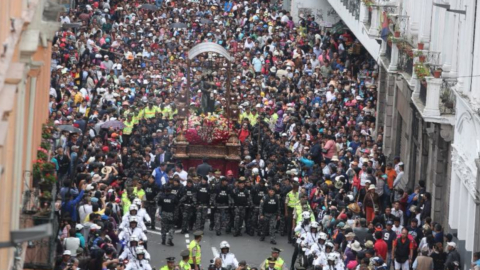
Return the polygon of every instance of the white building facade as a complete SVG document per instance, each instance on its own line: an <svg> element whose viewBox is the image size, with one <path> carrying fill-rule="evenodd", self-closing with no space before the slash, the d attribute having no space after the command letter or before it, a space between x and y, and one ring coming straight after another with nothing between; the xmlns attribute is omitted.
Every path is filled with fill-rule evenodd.
<svg viewBox="0 0 480 270"><path fill-rule="evenodd" d="M480 63L480 0L398 0L394 1L378 0L327 0L335 11L379 64L377 126L384 129L384 152L390 162L397 155L404 162L410 188L414 187L420 180L424 180L428 191L432 193L432 219L443 224L445 233L453 233L462 257L463 268L469 270L472 252L480 251ZM389 34L385 35L385 27Z"/></svg>

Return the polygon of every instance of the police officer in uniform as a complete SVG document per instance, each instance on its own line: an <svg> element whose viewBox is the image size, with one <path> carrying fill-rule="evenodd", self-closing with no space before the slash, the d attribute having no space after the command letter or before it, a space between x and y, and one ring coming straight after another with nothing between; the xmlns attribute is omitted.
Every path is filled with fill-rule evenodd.
<svg viewBox="0 0 480 270"><path fill-rule="evenodd" d="M238 186L234 189L232 193L231 200L233 201L235 218L234 219L234 237L241 236L241 228L245 220L246 209L252 206L251 197L249 191L245 187L245 180L238 180Z"/></svg>
<svg viewBox="0 0 480 270"><path fill-rule="evenodd" d="M275 261L274 269L277 270L286 270L285 262L284 261L279 255L282 250L275 247L272 247L272 251L270 259L271 262L273 258L274 262ZM260 269L263 270L268 269L268 261L270 260L266 259L260 266Z"/></svg>
<svg viewBox="0 0 480 270"><path fill-rule="evenodd" d="M188 230L189 224L194 212L197 202L196 190L191 179L189 179L188 178L186 187L184 189L183 195L181 199L180 198L180 203L184 208L182 212L182 229L181 233L184 234L188 232Z"/></svg>
<svg viewBox="0 0 480 270"><path fill-rule="evenodd" d="M189 258L189 262L191 269L198 270L200 269L201 263L201 248L200 243L203 235L203 231L196 231L192 234L194 235L194 240L189 243L188 247L190 256Z"/></svg>
<svg viewBox="0 0 480 270"><path fill-rule="evenodd" d="M160 270L174 270L175 268L175 257L167 257L166 259L167 263L168 264L160 268Z"/></svg>
<svg viewBox="0 0 480 270"><path fill-rule="evenodd" d="M180 255L182 258L182 259L179 263L179 270L191 270L191 267L189 263L189 259L190 251L188 249L181 251Z"/></svg>
<svg viewBox="0 0 480 270"><path fill-rule="evenodd" d="M263 241L268 230L271 240L271 244L276 244L275 238L276 224L277 220L279 220L280 216L280 200L279 196L275 194L273 187L269 187L268 194L264 196L264 197L261 201L259 211L260 209L260 221L264 223L263 227L264 229L261 236L261 241Z"/></svg>
<svg viewBox="0 0 480 270"><path fill-rule="evenodd" d="M180 179L178 175L175 175L173 178L173 182L171 186L171 193L175 195L178 201L182 198L184 193L184 189L183 185L180 184ZM181 223L181 219L180 212L181 211L180 207L176 207L175 209L174 216L175 225L176 227L180 227Z"/></svg>
<svg viewBox="0 0 480 270"><path fill-rule="evenodd" d="M228 180L225 178L221 183L221 184L215 187L212 198L214 205L215 213L214 211L215 227L216 234L217 236L221 235L221 231L222 225L226 228L226 233L230 232L231 228L229 225L230 215L229 211L229 207L231 203L230 194L231 196L231 190L228 184Z"/></svg>
<svg viewBox="0 0 480 270"><path fill-rule="evenodd" d="M202 177L201 182L197 185L196 190L197 190L196 195L197 205L195 230L204 230L205 221L207 217L209 208L212 204L212 200L211 191L213 190L208 183L206 177Z"/></svg>
<svg viewBox="0 0 480 270"><path fill-rule="evenodd" d="M253 206L248 216L250 220L250 232L247 233L252 236L254 235L254 231L256 231L258 235L262 235L262 222L259 222L259 211L260 203L263 198L268 192L267 193L267 188L265 185L265 179L261 179L259 183L252 188L251 193Z"/></svg>
<svg viewBox="0 0 480 270"><path fill-rule="evenodd" d="M168 233L168 245L173 246L173 242L174 224L175 226L174 219L174 214L178 201L176 195L172 194L170 186L165 186L164 193L160 195L158 202L157 216L161 216L161 227L162 241L162 245L165 245L165 241Z"/></svg>
<svg viewBox="0 0 480 270"><path fill-rule="evenodd" d="M294 224L293 223L293 214L296 209L296 208L299 203L299 191L298 193L299 186L297 182L294 182L292 187L294 188L291 191L286 194L285 205L285 215L286 219L287 231L288 243L292 243L293 242L292 235L292 227L296 225Z"/></svg>
<svg viewBox="0 0 480 270"><path fill-rule="evenodd" d="M145 197L146 201L143 203L145 203L145 207L147 212L150 217L154 217L151 220L151 226L150 226L152 230L155 230L155 214L157 206L156 199L160 191L160 190L157 185L156 185L153 177L149 177L149 178L145 185L144 184Z"/></svg>

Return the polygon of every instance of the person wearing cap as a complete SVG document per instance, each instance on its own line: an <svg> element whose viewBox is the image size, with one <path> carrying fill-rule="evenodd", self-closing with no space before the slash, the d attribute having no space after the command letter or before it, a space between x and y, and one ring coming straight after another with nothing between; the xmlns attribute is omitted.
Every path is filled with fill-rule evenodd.
<svg viewBox="0 0 480 270"><path fill-rule="evenodd" d="M276 270L286 270L287 268L284 261L280 256L281 249L274 247L272 247L272 249L271 256L264 261L260 266L260 270L263 270L268 269L270 262L274 261L275 263L273 267Z"/></svg>
<svg viewBox="0 0 480 270"><path fill-rule="evenodd" d="M264 195L260 202L259 209L259 213L260 221L264 224L259 227L262 228L260 241L263 241L268 231L271 240L271 244L276 244L275 237L276 226L277 222L280 218L280 197L276 194L274 189L271 186L268 190L268 194Z"/></svg>
<svg viewBox="0 0 480 270"><path fill-rule="evenodd" d="M212 197L214 213L214 228L217 236L221 235L221 228L225 225L225 229L228 234L231 230L230 215L229 207L232 206L231 191L227 178L223 178L220 184L212 188Z"/></svg>
<svg viewBox="0 0 480 270"><path fill-rule="evenodd" d="M160 268L160 270L174 270L175 268L175 257L167 257L166 259L167 263L166 265Z"/></svg>
<svg viewBox="0 0 480 270"><path fill-rule="evenodd" d="M55 264L55 270L59 269L61 270L66 269L69 264L73 264L72 252L69 250L65 250L62 255L61 259L58 260Z"/></svg>
<svg viewBox="0 0 480 270"><path fill-rule="evenodd" d="M191 270L191 267L189 263L190 252L187 248L186 250L183 250L180 254L181 258L182 258L180 262L179 261L179 266L180 270Z"/></svg>
<svg viewBox="0 0 480 270"><path fill-rule="evenodd" d="M234 208L234 232L233 236L237 237L242 235L241 228L245 220L246 210L252 206L252 200L251 195L249 190L245 188L245 180L241 180L239 179L237 187L232 191L231 196L233 202Z"/></svg>
<svg viewBox="0 0 480 270"><path fill-rule="evenodd" d="M378 196L376 192L376 187L374 184L370 184L368 188L368 190L364 197L362 205L364 206L363 211L366 216L366 220L368 224L371 222L375 216L375 211L378 207Z"/></svg>
<svg viewBox="0 0 480 270"><path fill-rule="evenodd" d="M191 241L188 246L189 254L189 262L191 269L198 270L200 269L201 263L201 248L200 243L202 239L203 235L203 231L196 231L192 234L194 235L194 240Z"/></svg>
<svg viewBox="0 0 480 270"><path fill-rule="evenodd" d="M182 193L183 195L181 199L180 197L179 203L183 206L182 217L182 229L181 234L185 234L187 233L190 226L190 221L195 211L195 208L197 204L197 189L194 187L192 179L188 179L185 188L184 187Z"/></svg>
<svg viewBox="0 0 480 270"><path fill-rule="evenodd" d="M447 242L447 250L448 252L447 257L445 263L445 267L448 269L455 269L451 266L456 264L458 266L462 265L461 264L461 258L460 253L456 250L457 245L455 242L451 241L449 242Z"/></svg>
<svg viewBox="0 0 480 270"><path fill-rule="evenodd" d="M197 184L196 189L196 199L197 203L196 207L195 226L195 230L203 230L204 228L205 222L208 216L208 210L211 205L212 201L212 193L213 189L208 183L207 176L201 178L200 183Z"/></svg>
<svg viewBox="0 0 480 270"><path fill-rule="evenodd" d="M298 204L300 203L299 198L299 186L297 182L294 182L292 187L293 187L291 191L287 193L285 203L285 215L287 226L287 232L288 242L292 244L292 235L293 231L292 229L294 225L293 222L293 214Z"/></svg>
<svg viewBox="0 0 480 270"><path fill-rule="evenodd" d="M178 203L178 200L176 195L172 193L172 186L168 184L164 186L164 193L161 194L158 200L158 206L156 214L157 217L160 217L161 223L162 245L165 245L168 236L168 245L173 246L173 239L175 223L174 216Z"/></svg>

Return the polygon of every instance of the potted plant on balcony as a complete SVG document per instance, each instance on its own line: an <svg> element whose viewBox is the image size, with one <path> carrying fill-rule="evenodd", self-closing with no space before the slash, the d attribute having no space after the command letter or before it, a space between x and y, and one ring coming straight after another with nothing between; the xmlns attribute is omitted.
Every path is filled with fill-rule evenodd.
<svg viewBox="0 0 480 270"><path fill-rule="evenodd" d="M422 79L430 75L429 69L425 65L424 63L418 62L414 65L414 67L416 76L418 77L416 78Z"/></svg>
<svg viewBox="0 0 480 270"><path fill-rule="evenodd" d="M433 76L436 78L440 78L442 73L442 70L441 69L437 69L433 72Z"/></svg>
<svg viewBox="0 0 480 270"><path fill-rule="evenodd" d="M420 42L417 44L418 51L419 50L424 50L424 43Z"/></svg>
<svg viewBox="0 0 480 270"><path fill-rule="evenodd" d="M422 51L417 51L415 54L416 57L418 57L420 62L423 63L424 63L426 59L426 55L424 55Z"/></svg>

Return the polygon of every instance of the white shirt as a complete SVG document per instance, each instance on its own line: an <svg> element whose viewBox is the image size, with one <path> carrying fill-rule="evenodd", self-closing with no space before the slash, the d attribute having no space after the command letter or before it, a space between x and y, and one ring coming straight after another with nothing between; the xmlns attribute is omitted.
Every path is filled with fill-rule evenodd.
<svg viewBox="0 0 480 270"><path fill-rule="evenodd" d="M219 254L220 259L221 257L222 263L222 267L228 268L228 266L232 265L234 269L238 267L238 262L234 254L229 252L230 253L224 254Z"/></svg>
<svg viewBox="0 0 480 270"><path fill-rule="evenodd" d="M173 174L174 176L177 175L180 177L181 181L180 181L183 186L186 186L187 176L188 178L188 173L184 170L183 170L179 172L176 172Z"/></svg>
<svg viewBox="0 0 480 270"><path fill-rule="evenodd" d="M92 205L86 204L84 204L78 208L80 220L81 223L83 223L83 222L88 215L93 212L92 207ZM72 254L74 254L73 252Z"/></svg>

